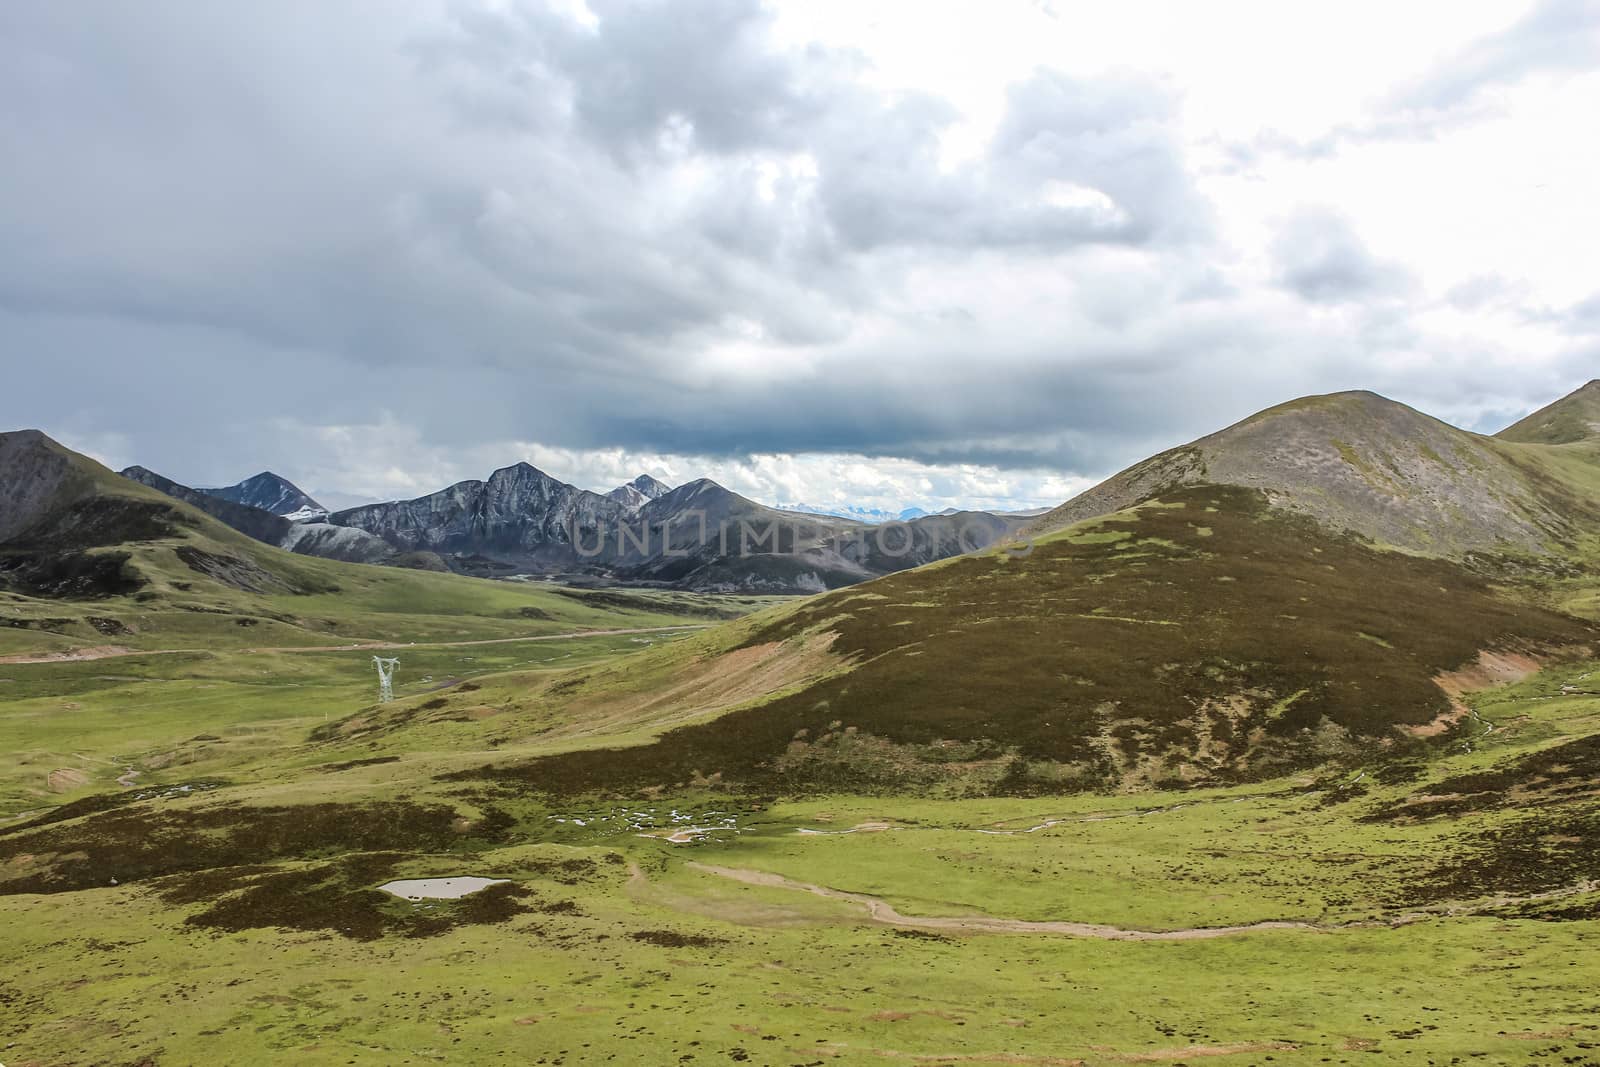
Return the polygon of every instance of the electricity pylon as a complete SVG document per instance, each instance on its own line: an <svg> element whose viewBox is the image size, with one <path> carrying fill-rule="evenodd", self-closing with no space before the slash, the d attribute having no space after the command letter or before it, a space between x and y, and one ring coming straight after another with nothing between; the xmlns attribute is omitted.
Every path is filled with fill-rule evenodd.
<svg viewBox="0 0 1600 1067"><path fill-rule="evenodd" d="M384 704L393 700L392 680L395 670L399 662L398 658L391 658L387 659L374 656L373 659L378 672L380 685L379 702Z"/></svg>

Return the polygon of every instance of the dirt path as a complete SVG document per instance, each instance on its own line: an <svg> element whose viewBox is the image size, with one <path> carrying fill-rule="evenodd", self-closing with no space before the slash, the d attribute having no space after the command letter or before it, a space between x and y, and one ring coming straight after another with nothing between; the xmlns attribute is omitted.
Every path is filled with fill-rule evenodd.
<svg viewBox="0 0 1600 1067"><path fill-rule="evenodd" d="M145 650L109 645L46 653L24 653L0 656L0 665L82 662L122 657L212 652L223 654L304 653L463 647L577 639L593 637L636 635L705 628L708 624L683 624L671 626L583 631L493 639L444 642L365 642L328 646L289 646L230 649L171 649Z"/></svg>
<svg viewBox="0 0 1600 1067"><path fill-rule="evenodd" d="M364 642L338 646L296 646L252 648L237 650L246 653L292 653L338 651L393 650L412 648L433 648L470 647L528 642L566 640L591 637L635 635L704 628L710 624L683 624L671 626L580 631L506 638L445 642Z"/></svg>
<svg viewBox="0 0 1600 1067"><path fill-rule="evenodd" d="M1600 891L1600 880L1588 879L1571 886L1539 893L1483 899L1472 903L1424 907L1393 915L1385 919L1321 925L1302 921L1268 921L1239 925L1152 931L1081 922L1013 920L981 915L955 916L906 916L880 898L801 882L770 872L719 866L688 861L688 868L751 885L790 890L861 905L871 921L904 929L985 933L1058 935L1103 940L1144 942L1204 940L1250 933L1281 930L1324 933L1361 929L1398 928L1433 919L1471 917L1517 905L1550 901ZM643 872L635 864L630 868L635 888L647 883Z"/></svg>
<svg viewBox="0 0 1600 1067"><path fill-rule="evenodd" d="M139 655L163 655L201 652L206 650L196 649L170 649L145 651L130 649L123 646L95 646L55 652L23 653L0 656L0 665L38 664L80 662Z"/></svg>
<svg viewBox="0 0 1600 1067"><path fill-rule="evenodd" d="M1101 924L1057 921L1025 921L978 915L955 917L905 916L880 898L800 882L769 872L709 865L691 861L688 865L692 869L751 885L799 891L863 906L872 921L899 928L941 931L1000 933L1048 934L1113 941L1181 941L1206 939L1272 930L1291 930L1319 932L1349 927L1324 927L1309 923L1276 921L1234 926L1196 928L1167 931L1148 931L1122 928Z"/></svg>

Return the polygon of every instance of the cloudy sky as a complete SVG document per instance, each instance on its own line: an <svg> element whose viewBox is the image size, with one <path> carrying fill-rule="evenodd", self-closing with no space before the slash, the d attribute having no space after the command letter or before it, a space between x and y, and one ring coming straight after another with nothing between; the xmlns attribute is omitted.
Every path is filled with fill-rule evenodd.
<svg viewBox="0 0 1600 1067"><path fill-rule="evenodd" d="M1491 431L1600 373L1600 0L1285 3L987 2L514 0L6 1L0 22L0 427L36 426L116 466L139 462L190 484L226 483L270 466L331 503L416 495L524 458L566 480L601 490L644 470L677 481L704 474L768 503L1050 505L1122 465L1299 394L1368 387L1467 427Z"/></svg>

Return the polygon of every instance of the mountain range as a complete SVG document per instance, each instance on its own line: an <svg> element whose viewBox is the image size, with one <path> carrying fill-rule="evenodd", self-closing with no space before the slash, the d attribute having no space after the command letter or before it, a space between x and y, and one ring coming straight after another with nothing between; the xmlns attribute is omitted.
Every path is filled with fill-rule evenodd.
<svg viewBox="0 0 1600 1067"><path fill-rule="evenodd" d="M325 518L329 512L290 481L269 471L265 471L230 486L215 488L199 488L199 492L233 503L245 505L296 521L307 521Z"/></svg>
<svg viewBox="0 0 1600 1067"><path fill-rule="evenodd" d="M1360 753L1384 752L1471 729L1458 695L1510 663L1536 665L1599 647L1600 381L1491 436L1469 433L1368 392L1295 400L1132 466L1025 526L1026 544L975 552L962 538L980 528L1004 538L1023 520L979 513L924 517L906 525L905 552L886 529L766 508L701 478L634 506L566 485L523 463L415 500L356 508L289 529L383 546L392 561L498 574L520 566L691 589L824 590L878 577L867 589L834 591L706 633L691 662L663 654L593 683L613 702L637 690L658 727L656 740L629 748L571 752L492 770L558 791L616 790L703 779L756 790L935 791L1025 793L1246 781ZM288 520L141 473L122 479L32 430L0 435L0 590L13 597L151 604L192 595L187 586L311 593L365 580L336 562L311 571L260 541L277 538ZM590 680L517 676L513 698L583 719ZM706 719L696 680L713 676L742 697ZM502 724L495 744L517 742ZM629 520L603 539L606 522Z"/></svg>
<svg viewBox="0 0 1600 1067"><path fill-rule="evenodd" d="M663 656L619 674L563 680L558 692L519 678L517 688L555 716L637 698L657 725L650 744L556 754L477 772L560 793L659 789L672 783L713 781L734 792L1025 795L1249 782L1331 763L1382 758L1402 768L1430 745L1470 746L1481 731L1461 695L1554 664L1591 658L1600 640L1600 381L1491 436L1468 433L1369 392L1342 393L1293 401L1133 466L1028 524L1028 549L971 554L800 602L709 634L691 661ZM708 720L698 712L696 678L742 678L755 664L774 664L755 694Z"/></svg>
<svg viewBox="0 0 1600 1067"><path fill-rule="evenodd" d="M654 584L702 591L819 592L993 544L1022 525L1020 516L954 512L911 518L902 530L880 532L857 520L764 507L705 478L674 488L646 474L603 494L578 489L522 462L419 498L359 506L328 514L289 481L267 472L222 490L191 489L142 467L128 467L122 475L182 500L255 539L299 553L347 561L449 569L474 576L563 575L575 580Z"/></svg>

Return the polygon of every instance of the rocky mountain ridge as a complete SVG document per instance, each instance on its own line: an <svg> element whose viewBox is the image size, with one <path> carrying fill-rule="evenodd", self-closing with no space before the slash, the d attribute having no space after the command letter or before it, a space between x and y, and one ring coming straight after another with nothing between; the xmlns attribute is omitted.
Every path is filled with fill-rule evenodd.
<svg viewBox="0 0 1600 1067"><path fill-rule="evenodd" d="M232 503L247 505L295 521L308 521L326 518L328 510L291 482L270 471L264 471L233 485L215 488L199 488L194 490Z"/></svg>
<svg viewBox="0 0 1600 1067"><path fill-rule="evenodd" d="M300 520L292 517L307 510L282 515L216 495L210 491L190 488L138 465L120 471L122 476L183 501L232 528L258 541L299 554L359 563L393 563L401 554L383 540L361 530L334 526L322 521ZM287 506L292 500L280 498L281 506Z"/></svg>

